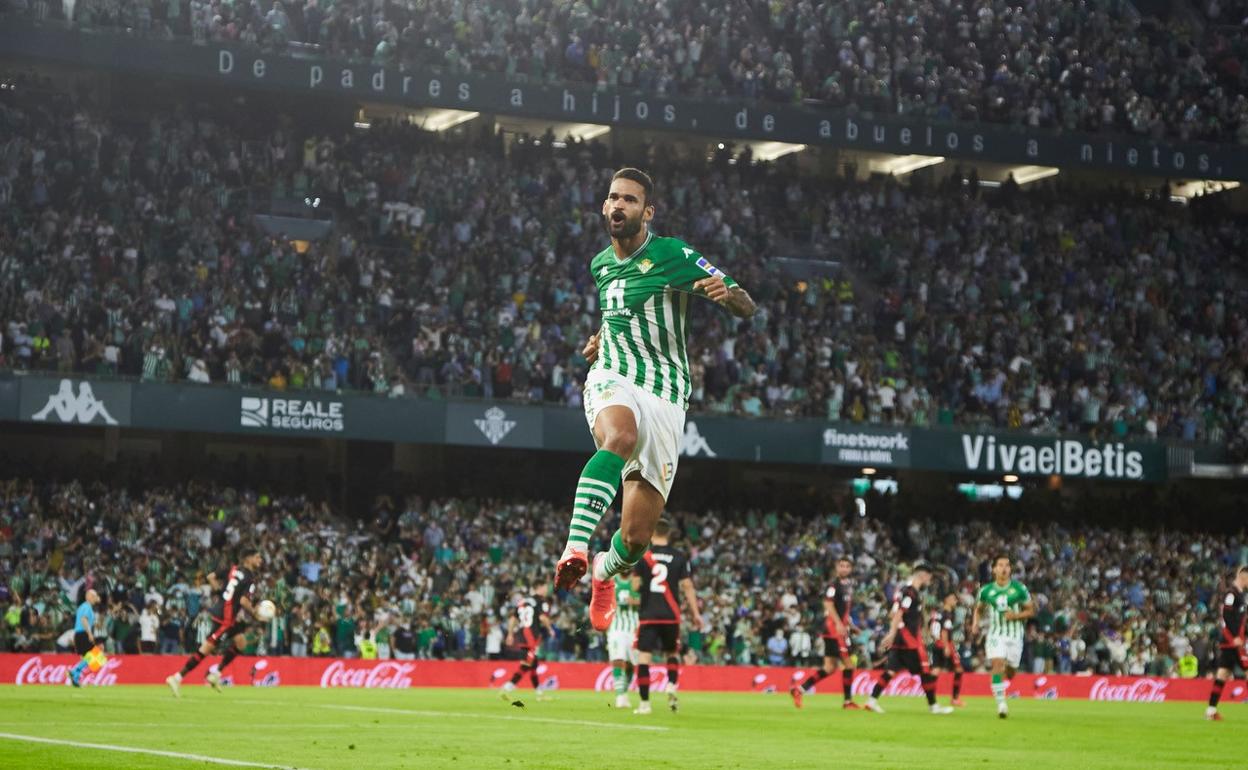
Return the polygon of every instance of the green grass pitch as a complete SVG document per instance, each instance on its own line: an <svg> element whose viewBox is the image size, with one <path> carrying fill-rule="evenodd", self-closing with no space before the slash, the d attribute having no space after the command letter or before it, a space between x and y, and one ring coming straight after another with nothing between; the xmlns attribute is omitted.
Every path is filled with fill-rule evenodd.
<svg viewBox="0 0 1248 770"><path fill-rule="evenodd" d="M178 701L163 687L82 688L0 686L0 768L97 768L284 767L365 770L384 768L682 768L1019 768L1242 768L1248 766L1248 705L1225 703L1222 724L1203 721L1203 703L1150 704L1067 701L1011 700L1011 718L999 721L990 699L968 699L968 705L951 716L929 715L921 698L883 698L887 715L842 711L836 695L807 697L805 709L796 710L786 694L682 693L680 713L669 713L660 694L654 715L643 717L609 708L609 693L557 692L549 702L532 702L532 691L522 692L526 708L510 707L492 690L356 690L300 688L228 688L220 694L201 686L188 686ZM99 745L90 747L34 742L34 737ZM122 753L116 747L169 754Z"/></svg>

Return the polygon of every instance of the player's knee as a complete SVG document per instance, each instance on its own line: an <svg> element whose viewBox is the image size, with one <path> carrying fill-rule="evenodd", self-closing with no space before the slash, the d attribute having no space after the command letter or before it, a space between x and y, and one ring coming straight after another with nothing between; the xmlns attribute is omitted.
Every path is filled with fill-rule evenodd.
<svg viewBox="0 0 1248 770"><path fill-rule="evenodd" d="M625 546L631 554L643 554L650 543L654 527L652 523L631 521L621 525L621 537Z"/></svg>
<svg viewBox="0 0 1248 770"><path fill-rule="evenodd" d="M616 421L605 427L603 439L603 448L625 459L632 457L635 451L638 439L636 426L628 421Z"/></svg>

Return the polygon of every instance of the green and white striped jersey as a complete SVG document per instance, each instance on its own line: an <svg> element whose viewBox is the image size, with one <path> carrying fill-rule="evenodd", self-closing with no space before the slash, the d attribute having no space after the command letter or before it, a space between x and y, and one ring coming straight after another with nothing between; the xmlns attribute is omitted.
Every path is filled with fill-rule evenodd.
<svg viewBox="0 0 1248 770"><path fill-rule="evenodd" d="M1026 587L1018 580L1012 580L1005 586L1000 586L994 581L984 585L978 595L978 602L989 606L987 632L988 637L1023 639L1025 632L1026 621L1005 619L1005 612L1019 612L1024 605L1030 601L1030 595Z"/></svg>
<svg viewBox="0 0 1248 770"><path fill-rule="evenodd" d="M737 283L713 265L703 256L679 239L656 236L650 232L641 247L627 259L618 259L610 245L591 260L591 270L599 291L602 320L598 357L593 366L622 375L648 392L685 408L691 391L686 341L686 316L688 301L696 281L711 276L721 276L729 287Z"/></svg>
<svg viewBox="0 0 1248 770"><path fill-rule="evenodd" d="M617 610L608 629L608 633L623 632L631 634L635 633L638 626L639 617L636 602L640 594L632 588L631 573L626 575L617 575L614 579L614 586L617 602Z"/></svg>

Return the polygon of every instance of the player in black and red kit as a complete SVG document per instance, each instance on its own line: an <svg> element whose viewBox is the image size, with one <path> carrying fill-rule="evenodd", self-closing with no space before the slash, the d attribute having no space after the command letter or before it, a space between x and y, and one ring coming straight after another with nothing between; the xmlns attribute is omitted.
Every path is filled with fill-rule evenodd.
<svg viewBox="0 0 1248 770"><path fill-rule="evenodd" d="M550 606L547 600L547 585L538 583L532 596L525 596L518 601L513 613L509 618L506 643L509 647L515 644L525 650L525 657L509 681L504 684L501 690L501 698L515 704L524 705L520 702L513 700L511 695L519 681L527 674L539 701L543 699L539 686L540 682L537 670L540 663L540 645L552 634L552 624L550 616Z"/></svg>
<svg viewBox="0 0 1248 770"><path fill-rule="evenodd" d="M244 610L254 618L257 612L250 596L254 592L257 573L263 562L263 557L258 547L244 551L242 562L208 575L208 580L214 592L218 593L218 601L210 608L210 615L214 623L214 630L203 642L198 650L190 656L181 670L165 679L175 696L180 698L180 687L183 677L199 665L205 657L212 654L220 642L229 638L233 643L227 647L219 664L205 676L206 681L219 691L220 674L246 646L245 632L247 627Z"/></svg>
<svg viewBox="0 0 1248 770"><path fill-rule="evenodd" d="M1248 597L1244 594L1248 589L1248 564L1238 568L1234 579L1221 595L1220 607L1219 646L1215 676L1206 712L1206 718L1213 721L1222 721L1217 706L1227 681L1233 678L1237 666L1248 673L1248 652L1245 648L1248 622Z"/></svg>
<svg viewBox="0 0 1248 770"><path fill-rule="evenodd" d="M954 710L950 707L937 705L935 694L936 677L931 673L923 636L924 614L920 592L931 582L933 569L929 563L921 561L914 565L909 582L897 590L892 605L889 631L881 642L880 649L888 652L888 664L885 672L875 686L864 708L880 714L884 713L877 700L895 673L903 669L920 678L932 714L949 714Z"/></svg>
<svg viewBox="0 0 1248 770"><path fill-rule="evenodd" d="M930 668L938 674L942 671L952 671L953 679L951 705L958 707L964 706L964 702L959 699L964 671L961 659L952 638L952 633L956 623L955 609L958 601L956 593L950 591L944 598L942 606L933 613L929 627L933 643L933 654Z"/></svg>
<svg viewBox="0 0 1248 770"><path fill-rule="evenodd" d="M824 627L822 633L824 644L823 666L801 684L791 688L790 692L796 707L801 708L803 695L823 679L833 675L840 668L842 672L843 709L857 709L858 705L852 701L852 685L853 673L849 638L853 627L850 616L850 612L855 587L852 575L852 561L845 555L836 561L836 578L827 588L823 599L824 617Z"/></svg>
<svg viewBox="0 0 1248 770"><path fill-rule="evenodd" d="M650 548L634 567L632 579L634 590L640 593L639 620L636 645L638 652L637 681L641 700L635 714L651 714L650 695L650 665L656 653L666 656L668 706L674 712L679 707L676 693L679 682L679 650L681 615L680 604L673 587L678 585L696 627L702 628L703 624L687 558L682 552L670 545L672 523L664 517L657 523Z"/></svg>

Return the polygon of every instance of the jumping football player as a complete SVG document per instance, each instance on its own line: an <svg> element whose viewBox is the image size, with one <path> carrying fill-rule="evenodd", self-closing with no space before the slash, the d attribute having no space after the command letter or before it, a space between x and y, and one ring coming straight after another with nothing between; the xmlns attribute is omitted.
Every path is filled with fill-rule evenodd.
<svg viewBox="0 0 1248 770"><path fill-rule="evenodd" d="M588 549L590 538L623 486L622 521L607 550L593 556L590 617L594 630L606 631L616 608L613 576L629 572L646 551L676 474L691 384L687 356L687 313L690 296L705 296L740 318L751 318L757 307L746 291L694 249L678 239L654 235L649 226L657 209L651 177L634 167L615 172L602 211L611 244L592 259L590 269L598 290L602 317L601 329L589 339L582 353L591 364L584 390L584 411L598 450L584 467L577 485L565 549L556 567L556 587L570 590L590 567Z"/></svg>

